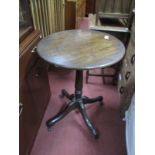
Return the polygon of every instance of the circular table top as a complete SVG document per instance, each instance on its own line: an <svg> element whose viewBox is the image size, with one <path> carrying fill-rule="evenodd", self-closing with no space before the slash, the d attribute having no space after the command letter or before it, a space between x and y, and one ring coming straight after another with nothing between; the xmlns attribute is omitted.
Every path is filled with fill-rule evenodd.
<svg viewBox="0 0 155 155"><path fill-rule="evenodd" d="M125 48L122 42L115 37L109 34L103 32L88 30L90 31L76 30L66 30L68 31L63 31L55 33L52 34L42 39L37 46L37 51L40 57L42 58L49 63L57 65L61 67L80 70L97 68L110 66L120 61L123 57L125 53Z"/></svg>

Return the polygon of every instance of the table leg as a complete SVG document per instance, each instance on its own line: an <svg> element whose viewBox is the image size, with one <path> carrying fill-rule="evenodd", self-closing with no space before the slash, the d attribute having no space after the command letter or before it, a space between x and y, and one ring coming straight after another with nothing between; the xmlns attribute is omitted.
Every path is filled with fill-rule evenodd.
<svg viewBox="0 0 155 155"><path fill-rule="evenodd" d="M88 117L87 113L86 112L85 107L83 102L79 102L79 109L81 113L83 118L86 125L89 129L94 137L97 138L99 137L97 136L99 136L97 131Z"/></svg>
<svg viewBox="0 0 155 155"><path fill-rule="evenodd" d="M93 98L91 98L84 96L83 99L84 104L91 104L96 102L100 102L98 103L103 104L103 98L104 97L100 96Z"/></svg>
<svg viewBox="0 0 155 155"><path fill-rule="evenodd" d="M90 120L89 119L87 114L85 108L82 95L83 81L83 71L81 70L77 70L76 73L75 89L75 98L78 103L80 113L81 113L85 123L87 127L88 127L95 138L98 138L98 134L97 131ZM96 99L91 101L94 102L98 101L98 99L101 100L103 99L99 97L100 98L94 98Z"/></svg>
<svg viewBox="0 0 155 155"><path fill-rule="evenodd" d="M66 97L70 100L72 100L74 98L74 94L71 94L71 95L64 89L62 89L60 96L60 97L64 98L62 97Z"/></svg>
<svg viewBox="0 0 155 155"><path fill-rule="evenodd" d="M102 95L95 98L89 98L85 96L82 96L83 80L83 72L82 70L78 70L76 71L75 88L75 94L70 95L67 91L63 89L62 92L61 96L63 97L64 96L68 98L68 99L72 101L62 110L56 115L48 120L46 123L47 127L49 128L66 116L68 113L77 108L78 108L83 118L86 125L89 129L94 137L97 138L98 138L98 133L97 131L88 117L88 116L85 109L85 104L95 103L95 102L99 101L101 103L103 99Z"/></svg>
<svg viewBox="0 0 155 155"><path fill-rule="evenodd" d="M71 101L70 103L63 108L63 110L62 110L57 114L53 117L49 119L46 123L46 124L49 130L55 123L56 123L66 116L66 115L74 109L76 108L75 103Z"/></svg>

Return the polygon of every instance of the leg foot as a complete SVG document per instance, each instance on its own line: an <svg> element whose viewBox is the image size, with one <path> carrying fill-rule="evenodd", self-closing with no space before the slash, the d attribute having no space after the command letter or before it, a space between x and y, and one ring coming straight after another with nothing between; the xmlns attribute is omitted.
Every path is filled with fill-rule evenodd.
<svg viewBox="0 0 155 155"><path fill-rule="evenodd" d="M101 96L97 96L99 97L93 98L83 97L84 104L89 104L93 103L98 102L103 105L103 97Z"/></svg>
<svg viewBox="0 0 155 155"><path fill-rule="evenodd" d="M85 110L84 104L81 102L79 102L79 108L83 118L85 122L85 123L91 132L94 137L94 138L98 138L98 136L99 136L97 131L93 125L92 124L89 118L88 117L88 116Z"/></svg>
<svg viewBox="0 0 155 155"><path fill-rule="evenodd" d="M103 106L104 104L102 100L100 103L100 106Z"/></svg>
<svg viewBox="0 0 155 155"><path fill-rule="evenodd" d="M56 123L66 116L69 112L75 108L75 103L74 102L70 102L69 104L65 106L63 110L62 110L57 114L53 117L49 119L46 123L46 125L48 128L49 129L50 128Z"/></svg>
<svg viewBox="0 0 155 155"><path fill-rule="evenodd" d="M46 123L46 124L49 130L55 123L56 123L66 116L67 114L76 108L78 108L79 109L81 113L83 118L86 125L89 129L94 137L94 138L98 138L99 136L99 135L96 129L93 125L91 121L89 119L85 109L84 104L91 103L93 103L97 101L102 102L103 98L102 96L97 96L99 97L93 98L91 99L85 96L86 97L82 97L83 78L83 71L81 70L76 70L75 90L75 94L70 95L67 91L63 89L61 93L61 97L67 97L67 98L72 101L62 110L56 115L52 118L49 119ZM87 82L88 82L89 72L88 70L86 73L87 74L86 81Z"/></svg>
<svg viewBox="0 0 155 155"><path fill-rule="evenodd" d="M62 89L61 92L60 96L61 98L66 97L70 100L72 100L74 98L74 94L70 95L65 89Z"/></svg>

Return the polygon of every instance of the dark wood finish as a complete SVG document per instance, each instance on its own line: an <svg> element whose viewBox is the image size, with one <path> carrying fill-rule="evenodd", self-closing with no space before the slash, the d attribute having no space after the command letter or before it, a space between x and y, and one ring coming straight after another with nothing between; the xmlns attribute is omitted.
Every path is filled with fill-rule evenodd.
<svg viewBox="0 0 155 155"><path fill-rule="evenodd" d="M20 139L20 155L30 154L31 149L32 147L39 128L45 111L48 103L49 101L50 93L48 81L47 72L47 71L44 64L43 66L44 61L42 62L39 60L34 67L30 70L25 79L20 90L20 101L23 105L23 110L20 116L19 129ZM38 77L38 73L39 71L39 75Z"/></svg>
<svg viewBox="0 0 155 155"><path fill-rule="evenodd" d="M22 155L29 155L39 128L45 111L47 105L49 101L50 95L50 90L48 81L47 70L48 65L42 60L40 58L35 51L36 47L36 44L40 41L41 37L41 35L39 31L34 31L34 30L31 17L29 5L29 0L20 0L20 11L21 15L19 21L20 22L19 27L19 101L21 106L22 104L22 110L20 114L19 123L19 154Z"/></svg>
<svg viewBox="0 0 155 155"><path fill-rule="evenodd" d="M50 91L47 74L48 64L43 61L37 54L34 49L36 45L41 38L40 39L40 34L38 31L34 31L22 41L19 46L20 51L19 54L19 86L19 102L23 104L23 110L21 113L19 121L19 154L22 155L26 155L30 154L31 149L42 120L46 107L49 101L50 93Z"/></svg>
<svg viewBox="0 0 155 155"><path fill-rule="evenodd" d="M113 74L105 74L104 72L104 68L102 69L101 70L102 73L100 74L92 74L89 69L88 71L87 69L86 74L86 83L88 83L89 76L93 76L102 77L103 78L103 82L105 85L106 81L105 83L105 77L109 77L113 78L113 82L112 83L113 85L117 85L118 74L119 74L120 69L122 62L121 64L121 60L120 62L112 66L109 67L111 67L115 70Z"/></svg>
<svg viewBox="0 0 155 155"><path fill-rule="evenodd" d="M74 69L80 69L78 70L89 69L98 68L110 66L120 61L123 57L125 53L125 48L123 44L116 38L113 36L109 34L96 31L71 30L67 31L64 31L56 33L53 34L45 38L40 41L37 47L38 51L38 53L43 59L52 64L54 64L65 68Z"/></svg>
<svg viewBox="0 0 155 155"><path fill-rule="evenodd" d="M40 41L41 37L41 35L39 31L34 31L32 32L20 43L19 48L19 76L20 74L19 79L19 85L21 88L22 83L27 72L29 70L28 67L30 68L34 63L36 58L36 56L33 52L33 48L35 48L36 44Z"/></svg>
<svg viewBox="0 0 155 155"><path fill-rule="evenodd" d="M25 52L26 51L28 50L26 49L30 49L33 44L33 47L35 43L36 44L39 40L40 42L40 40L42 37L39 31L34 31L30 33L24 40L24 42L23 40L21 44L20 42L19 49L19 56L21 57Z"/></svg>
<svg viewBox="0 0 155 155"><path fill-rule="evenodd" d="M65 0L65 30L69 30L77 28L79 28L80 21L83 19L81 18L85 16L85 0L77 0L79 1L73 0Z"/></svg>
<svg viewBox="0 0 155 155"><path fill-rule="evenodd" d="M50 129L54 124L58 122L68 114L68 113L76 108L78 108L83 118L86 125L89 129L94 137L98 139L98 133L97 131L89 119L85 110L85 104L98 102L96 101L102 102L103 98L102 95L92 99L82 95L83 79L83 70L109 66L116 63L122 59L125 53L125 48L123 44L116 38L111 35L105 33L94 31L70 30L71 31L66 31L55 33L45 38L40 41L37 47L38 51L37 51L41 58L48 62L62 67L76 70L75 93L71 95L66 91L62 90L62 96L66 96L71 102L65 106L60 112L46 122L47 127Z"/></svg>
<svg viewBox="0 0 155 155"><path fill-rule="evenodd" d="M67 1L67 0L65 2L65 30L75 29L76 17L76 3L71 1Z"/></svg>
<svg viewBox="0 0 155 155"><path fill-rule="evenodd" d="M28 155L32 146L32 144L34 140L34 134L36 131L36 125L33 112L34 109L31 106L32 100L30 92L28 87L26 81L24 85L23 83L23 87L21 87L20 92L20 97L19 102L23 104L23 110L20 116L19 121L19 155Z"/></svg>
<svg viewBox="0 0 155 155"><path fill-rule="evenodd" d="M19 32L19 43L21 43L33 30L34 29L30 26L25 29L24 30L20 29Z"/></svg>
<svg viewBox="0 0 155 155"><path fill-rule="evenodd" d="M23 13L22 14L22 16L23 17L19 16L19 41L20 43L34 30L33 27L33 22L31 16L31 12L29 6L29 0L19 0L19 4L20 2L19 7L20 7L19 10L20 11L19 14ZM24 18L22 19L20 18Z"/></svg>
<svg viewBox="0 0 155 155"><path fill-rule="evenodd" d="M86 0L86 15L90 14L88 13L93 13L94 14L96 10L95 11L96 4L96 0Z"/></svg>
<svg viewBox="0 0 155 155"><path fill-rule="evenodd" d="M101 96L99 96L95 98L89 98L85 96L82 96L83 80L83 71L81 70L77 70L76 72L75 89L75 93L71 95L69 95L69 94L66 90L62 90L62 92L61 96L64 97L64 96L68 98L70 101L60 112L53 117L48 120L47 120L46 124L49 130L51 127L61 120L69 113L73 110L78 109L80 112L83 118L86 125L94 137L97 138L99 137L99 135L96 129L93 125L88 116L85 109L85 104L92 104L98 101L101 105L103 104L102 99L103 101L103 97Z"/></svg>

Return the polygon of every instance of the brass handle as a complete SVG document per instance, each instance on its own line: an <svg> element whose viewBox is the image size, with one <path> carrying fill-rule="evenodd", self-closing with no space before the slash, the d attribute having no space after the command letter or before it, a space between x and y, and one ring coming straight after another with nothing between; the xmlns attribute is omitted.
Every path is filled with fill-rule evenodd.
<svg viewBox="0 0 155 155"><path fill-rule="evenodd" d="M121 86L119 91L122 95L124 92L124 88L125 87Z"/></svg>
<svg viewBox="0 0 155 155"><path fill-rule="evenodd" d="M125 79L128 80L130 76L131 72L127 72L125 76Z"/></svg>
<svg viewBox="0 0 155 155"><path fill-rule="evenodd" d="M133 64L135 61L135 53L131 58L131 63Z"/></svg>
<svg viewBox="0 0 155 155"><path fill-rule="evenodd" d="M31 52L33 53L37 52L37 47L35 46L32 50Z"/></svg>

